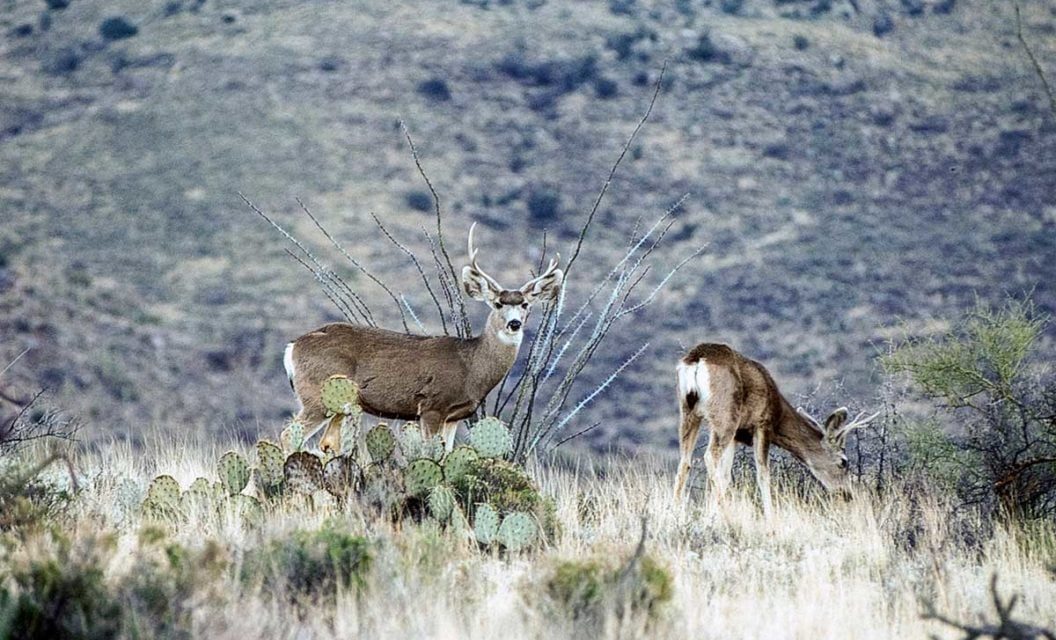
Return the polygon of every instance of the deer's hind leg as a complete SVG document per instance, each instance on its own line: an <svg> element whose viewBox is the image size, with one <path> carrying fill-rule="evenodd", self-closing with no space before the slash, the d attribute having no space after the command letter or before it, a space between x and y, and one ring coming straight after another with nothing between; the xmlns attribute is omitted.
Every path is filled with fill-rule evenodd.
<svg viewBox="0 0 1056 640"><path fill-rule="evenodd" d="M681 418L679 431L680 449L680 462L675 485L674 494L676 501L683 500L685 487L691 468L693 455L699 435L702 416L693 408L689 408L683 398L680 404L681 410Z"/></svg>
<svg viewBox="0 0 1056 640"><path fill-rule="evenodd" d="M709 511L716 514L725 502L732 476L732 467L735 451L735 429L726 427L720 420L709 420L709 439L706 456L709 484Z"/></svg>

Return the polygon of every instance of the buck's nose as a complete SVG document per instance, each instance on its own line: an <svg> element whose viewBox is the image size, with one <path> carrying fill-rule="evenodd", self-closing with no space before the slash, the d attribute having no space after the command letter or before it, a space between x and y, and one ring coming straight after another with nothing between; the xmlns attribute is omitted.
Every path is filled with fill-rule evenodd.
<svg viewBox="0 0 1056 640"><path fill-rule="evenodd" d="M512 320L508 322L507 327L510 331L514 332L519 331L522 325L522 322L518 320Z"/></svg>

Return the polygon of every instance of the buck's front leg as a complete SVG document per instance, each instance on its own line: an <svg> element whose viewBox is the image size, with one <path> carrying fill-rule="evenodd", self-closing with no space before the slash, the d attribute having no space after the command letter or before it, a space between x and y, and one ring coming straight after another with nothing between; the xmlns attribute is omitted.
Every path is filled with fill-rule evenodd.
<svg viewBox="0 0 1056 640"><path fill-rule="evenodd" d="M427 439L431 438L439 434L445 425L445 415L437 411L425 411L420 416L421 425L423 436Z"/></svg>
<svg viewBox="0 0 1056 640"><path fill-rule="evenodd" d="M454 446L456 432L458 427L459 421L454 421L450 422L444 422L442 429L442 437L445 444L445 450L449 453L453 450Z"/></svg>

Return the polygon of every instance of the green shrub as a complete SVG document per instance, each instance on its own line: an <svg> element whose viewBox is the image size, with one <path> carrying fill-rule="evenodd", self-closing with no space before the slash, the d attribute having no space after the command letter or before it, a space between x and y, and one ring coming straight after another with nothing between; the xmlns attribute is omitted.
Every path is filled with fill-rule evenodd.
<svg viewBox="0 0 1056 640"><path fill-rule="evenodd" d="M72 549L67 539L55 539L55 554L18 560L0 571L0 637L12 640L38 640L61 638L69 640L82 640L113 638L121 631L122 610L118 601L106 586L102 554L113 549L113 539L97 539L79 549Z"/></svg>
<svg viewBox="0 0 1056 640"><path fill-rule="evenodd" d="M999 309L979 304L942 335L930 338L908 338L895 345L881 363L890 374L906 374L925 397L933 402L946 419L914 426L906 433L913 462L937 479L956 484L964 500L999 508L1009 515L1035 517L1056 512L1056 420L1056 377L1037 362L1036 344L1048 321L1030 302L1010 301Z"/></svg>
<svg viewBox="0 0 1056 640"><path fill-rule="evenodd" d="M164 530L148 527L140 534L141 554L116 588L126 609L125 631L133 637L152 637L176 639L192 638L192 615L197 607L201 606L195 594L223 578L229 565L227 553L217 542L209 541L200 549L192 550L176 543L167 542Z"/></svg>
<svg viewBox="0 0 1056 640"><path fill-rule="evenodd" d="M434 201L432 196L429 192L421 190L412 190L405 194L405 201L408 207L417 211L426 212L433 211Z"/></svg>
<svg viewBox="0 0 1056 640"><path fill-rule="evenodd" d="M433 101L440 102L450 101L451 97L450 87L443 79L437 78L432 78L418 83L417 92L421 95Z"/></svg>
<svg viewBox="0 0 1056 640"><path fill-rule="evenodd" d="M611 560L596 559L559 562L545 582L544 589L555 613L568 619L584 633L588 633L604 623L608 617L640 627L647 627L657 624L673 595L673 581L668 571L648 554L632 560L625 566L614 566Z"/></svg>
<svg viewBox="0 0 1056 640"><path fill-rule="evenodd" d="M335 598L337 588L358 590L366 588L368 575L372 565L371 544L366 538L337 530L331 524L315 531L300 530L280 539L274 540L246 556L243 573L245 579L260 579L267 588L285 589L292 601L302 598Z"/></svg>
<svg viewBox="0 0 1056 640"><path fill-rule="evenodd" d="M105 20L100 24L99 29L100 36L105 40L112 41L124 39L132 37L138 34L138 28L124 17L112 17Z"/></svg>
<svg viewBox="0 0 1056 640"><path fill-rule="evenodd" d="M32 466L9 457L0 468L0 531L18 531L23 533L44 529L51 525L54 519L62 515L70 504L73 494L70 489L49 481L41 476L42 467L36 465Z"/></svg>
<svg viewBox="0 0 1056 640"><path fill-rule="evenodd" d="M529 216L535 221L544 222L555 220L560 216L561 207L560 196L555 190L547 186L536 186L531 188L528 194L526 204Z"/></svg>

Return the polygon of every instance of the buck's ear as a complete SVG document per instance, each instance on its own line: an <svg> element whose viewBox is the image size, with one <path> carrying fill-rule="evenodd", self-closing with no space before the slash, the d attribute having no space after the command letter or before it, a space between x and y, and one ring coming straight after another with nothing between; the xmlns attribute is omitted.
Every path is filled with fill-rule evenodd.
<svg viewBox="0 0 1056 640"><path fill-rule="evenodd" d="M847 408L841 407L828 416L824 424L824 430L827 435L834 436L847 420L849 414Z"/></svg>
<svg viewBox="0 0 1056 640"><path fill-rule="evenodd" d="M466 294L477 301L488 302L497 295L492 289L491 285L487 278L482 275L470 265L463 266L461 277L463 288Z"/></svg>
<svg viewBox="0 0 1056 640"><path fill-rule="evenodd" d="M554 268L549 270L540 277L529 282L522 286L520 290L528 302L532 303L539 299L546 300L554 300L559 294L564 281L564 275L562 270Z"/></svg>

